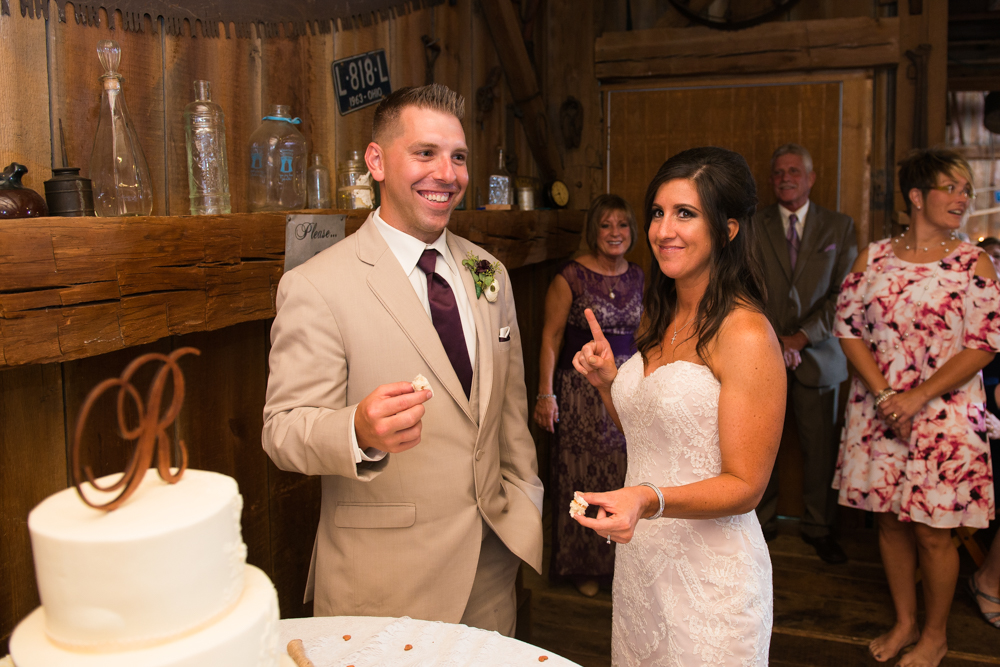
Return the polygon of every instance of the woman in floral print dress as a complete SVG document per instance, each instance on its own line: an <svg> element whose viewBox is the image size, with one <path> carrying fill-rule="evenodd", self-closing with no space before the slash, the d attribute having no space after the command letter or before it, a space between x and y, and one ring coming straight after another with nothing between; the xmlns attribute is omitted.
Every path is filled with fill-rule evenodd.
<svg viewBox="0 0 1000 667"><path fill-rule="evenodd" d="M901 165L899 177L912 225L901 236L873 243L862 253L845 281L838 301L836 334L857 373L852 384L835 479L841 504L877 513L880 549L896 613L895 626L869 644L874 658L886 662L910 644L917 645L896 664L937 666L947 652L946 623L958 575L958 553L951 541L950 529L959 526L985 527L994 514L992 478L984 415L985 394L980 372L1000 346L1000 293L996 273L986 253L954 236L974 197L968 164L956 153L938 148L917 151ZM915 571L919 561L927 615L922 629L918 628Z"/></svg>

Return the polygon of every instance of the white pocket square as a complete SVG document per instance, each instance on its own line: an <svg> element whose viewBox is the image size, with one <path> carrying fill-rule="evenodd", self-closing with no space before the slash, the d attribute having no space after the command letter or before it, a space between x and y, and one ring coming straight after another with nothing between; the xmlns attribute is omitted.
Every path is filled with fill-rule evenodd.
<svg viewBox="0 0 1000 667"><path fill-rule="evenodd" d="M511 327L507 326L500 329L499 334L499 342L505 342L510 340L510 328Z"/></svg>

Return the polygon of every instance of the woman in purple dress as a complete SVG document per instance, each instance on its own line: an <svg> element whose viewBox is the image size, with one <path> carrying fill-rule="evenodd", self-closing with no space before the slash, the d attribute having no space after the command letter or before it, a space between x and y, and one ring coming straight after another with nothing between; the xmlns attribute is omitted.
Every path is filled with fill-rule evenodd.
<svg viewBox="0 0 1000 667"><path fill-rule="evenodd" d="M595 198L587 214L585 237L591 252L568 263L552 281L546 297L546 314L541 343L539 391L533 418L540 427L556 435L551 457L550 496L552 503L552 545L549 575L552 580L572 579L582 594L593 597L602 581L609 583L614 572L614 549L572 520L567 511L575 490L622 487L626 472L626 440L608 414L597 391L572 366L572 357L592 337L583 311L588 308L594 312L614 351L616 363L620 365L634 353L634 335L641 319L644 275L640 268L624 259L637 237L637 224L631 206L618 195L605 194Z"/></svg>

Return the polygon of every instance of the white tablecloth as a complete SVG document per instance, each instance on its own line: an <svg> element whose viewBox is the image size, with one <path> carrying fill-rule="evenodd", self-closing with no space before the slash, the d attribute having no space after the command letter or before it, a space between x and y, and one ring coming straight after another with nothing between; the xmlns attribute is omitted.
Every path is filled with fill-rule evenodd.
<svg viewBox="0 0 1000 667"><path fill-rule="evenodd" d="M579 667L574 663L548 651L498 634L458 624L425 621L408 618L356 617L341 616L282 620L279 625L280 646L284 648L291 639L301 639L307 654L316 667L371 667L389 665L396 667L455 666L496 667L538 665L543 664L547 667Z"/></svg>

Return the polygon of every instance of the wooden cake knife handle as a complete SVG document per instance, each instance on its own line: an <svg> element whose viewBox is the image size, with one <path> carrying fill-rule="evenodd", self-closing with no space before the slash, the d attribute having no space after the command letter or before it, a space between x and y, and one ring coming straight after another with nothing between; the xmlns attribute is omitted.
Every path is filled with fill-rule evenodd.
<svg viewBox="0 0 1000 667"><path fill-rule="evenodd" d="M314 664L307 656L301 639L292 639L287 646L287 653L293 660L298 667L315 667Z"/></svg>

